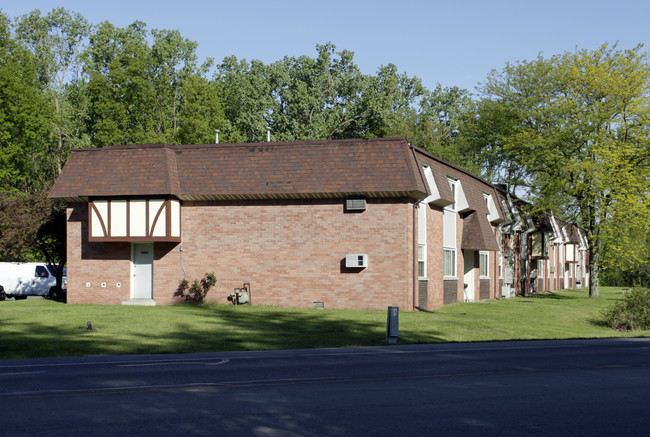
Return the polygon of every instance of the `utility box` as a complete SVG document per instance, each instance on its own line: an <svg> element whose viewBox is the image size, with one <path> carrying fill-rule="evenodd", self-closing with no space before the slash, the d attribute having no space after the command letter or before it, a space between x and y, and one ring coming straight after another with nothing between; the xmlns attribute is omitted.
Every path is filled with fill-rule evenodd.
<svg viewBox="0 0 650 437"><path fill-rule="evenodd" d="M389 306L388 309L387 319L386 338L386 342L393 344L397 343L398 338L399 334L399 307L393 306Z"/></svg>
<svg viewBox="0 0 650 437"><path fill-rule="evenodd" d="M514 275L513 268L509 266L504 269L504 283L508 284L512 284L514 281Z"/></svg>

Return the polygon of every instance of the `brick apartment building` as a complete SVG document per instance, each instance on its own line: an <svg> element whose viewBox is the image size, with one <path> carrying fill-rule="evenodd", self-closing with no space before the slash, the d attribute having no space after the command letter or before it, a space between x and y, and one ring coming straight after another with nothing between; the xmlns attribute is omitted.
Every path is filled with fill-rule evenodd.
<svg viewBox="0 0 650 437"><path fill-rule="evenodd" d="M173 295L182 279L199 279L211 271L219 280L206 299L226 303L232 291L246 284L254 305L366 309L384 309L391 304L407 310L436 308L446 303L501 297L506 292L525 293L530 274L523 267L533 265L532 232L525 232L524 219L515 220L514 203L503 190L410 144L403 138L173 146L164 144L123 146L73 150L49 197L67 201L68 303L137 304L172 304L180 299ZM567 244L559 229L539 229L544 247ZM523 260L503 245L530 240ZM544 252L535 259L548 261L549 254Z"/></svg>

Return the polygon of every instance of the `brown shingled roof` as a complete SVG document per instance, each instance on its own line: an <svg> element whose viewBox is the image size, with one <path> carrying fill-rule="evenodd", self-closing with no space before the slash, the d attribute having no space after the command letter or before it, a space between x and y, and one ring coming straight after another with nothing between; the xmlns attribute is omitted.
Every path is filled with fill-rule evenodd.
<svg viewBox="0 0 650 437"><path fill-rule="evenodd" d="M261 143L190 145L174 146L164 144L106 147L99 149L75 149L72 153L50 193L50 197L77 201L91 197L154 195L172 195L182 199L290 198L301 197L343 197L352 193L371 197L402 196L421 198L426 196L426 189L418 171L409 145L404 138Z"/></svg>
<svg viewBox="0 0 650 437"><path fill-rule="evenodd" d="M486 250L497 251L499 250L499 246L489 224L482 214L482 213L474 211L470 213L463 220L463 231L461 245L461 249L476 250Z"/></svg>
<svg viewBox="0 0 650 437"><path fill-rule="evenodd" d="M461 245L462 249L479 250L498 250L499 248L491 226L487 218L488 210L483 193L491 194L501 217L505 219L505 214L500 204L501 195L497 191L494 186L485 180L463 169L430 154L424 150L416 148L420 161L431 166L437 187L442 198L452 201L453 197L447 178L451 177L460 180L470 211L464 219L462 241Z"/></svg>

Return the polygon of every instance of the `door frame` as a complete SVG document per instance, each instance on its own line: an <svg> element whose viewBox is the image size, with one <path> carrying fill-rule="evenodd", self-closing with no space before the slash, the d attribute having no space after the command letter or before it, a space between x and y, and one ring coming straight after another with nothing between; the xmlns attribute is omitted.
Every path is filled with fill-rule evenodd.
<svg viewBox="0 0 650 437"><path fill-rule="evenodd" d="M153 299L153 274L154 252L154 242L145 242L143 243L132 243L131 246L131 287L130 293L131 299ZM136 269L136 247L141 250L144 246L150 248L151 253L150 274L150 293L149 297L136 297L136 281L135 277Z"/></svg>
<svg viewBox="0 0 650 437"><path fill-rule="evenodd" d="M465 302L474 302L476 293L475 286L475 270L476 265L475 258L477 251L473 250L469 250L463 249L464 267L464 277L463 275L464 285L463 296Z"/></svg>

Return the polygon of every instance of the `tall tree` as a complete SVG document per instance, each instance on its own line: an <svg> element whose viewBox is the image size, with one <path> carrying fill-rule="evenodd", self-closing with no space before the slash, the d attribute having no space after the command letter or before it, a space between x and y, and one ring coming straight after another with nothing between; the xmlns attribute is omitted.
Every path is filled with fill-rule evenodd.
<svg viewBox="0 0 650 437"><path fill-rule="evenodd" d="M279 110L270 79L269 68L258 60L253 60L250 64L245 60L238 60L234 55L225 58L218 66L217 71L214 76L214 81L218 84L219 92L222 97L225 117L228 122L224 127L224 141L231 142L264 141L267 133L267 128L273 124L272 114ZM274 130L274 139L278 135L279 127Z"/></svg>
<svg viewBox="0 0 650 437"><path fill-rule="evenodd" d="M360 131L370 117L372 108L363 108L363 97L368 87L368 78L360 72L353 60L353 53L345 50L337 53L333 44L317 45L317 58L311 58L307 56L287 57L270 65L271 79L271 86L277 102L277 108L272 114L273 130L278 132L280 139L288 140L340 138L346 136L364 136L349 133Z"/></svg>
<svg viewBox="0 0 650 437"><path fill-rule="evenodd" d="M249 63L230 56L219 65L215 80L219 83L224 102L225 117L230 121L228 141L263 141L267 127L272 130L273 138L279 140L300 140L382 136L394 129L405 114L409 114L426 92L419 79L398 73L397 67L391 64L381 67L375 75L364 75L353 61L354 54L348 50L337 51L333 44L316 45L317 56L286 57L269 65L256 60Z"/></svg>
<svg viewBox="0 0 650 437"><path fill-rule="evenodd" d="M228 125L224 118L224 112L219 95L218 83L206 79L203 75L194 74L183 77L180 92L178 126L176 139L179 144L204 144L213 142L215 129L226 132Z"/></svg>
<svg viewBox="0 0 650 437"><path fill-rule="evenodd" d="M458 165L477 172L481 170L475 157L474 142L460 141L460 137L467 118L474 114L474 103L467 91L456 87L443 87L438 84L434 90L425 90L416 93L416 98L411 101L409 105L404 105L391 111L392 115L392 121L387 131L388 135L403 135L412 143L446 160ZM399 87L404 90L419 89L416 85Z"/></svg>
<svg viewBox="0 0 650 437"><path fill-rule="evenodd" d="M88 89L92 143L96 145L106 145L163 142L173 144L178 143L180 134L187 140L190 126L198 126L190 116L197 115L196 104L211 106L210 113L219 116L214 92L203 80L208 65L198 66L196 52L197 44L182 37L178 31L152 30L150 39L144 23L137 21L125 28L118 28L107 22L98 26L90 37L89 47L85 54L85 70L88 75ZM187 127L181 126L181 122L189 123ZM189 114L183 114L182 110L189 110ZM202 132L202 138L209 132Z"/></svg>
<svg viewBox="0 0 650 437"><path fill-rule="evenodd" d="M502 156L523 170L515 182L527 188L538 208L550 208L565 219L576 223L584 230L589 244L590 266L590 296L598 296L602 249L604 244L611 249L624 247L625 238L619 227L622 219L630 229L647 229L650 218L650 72L647 53L642 52L640 46L630 50L619 50L614 46L604 45L595 51L582 50L507 66L500 72L492 72L483 88L486 98L483 108L489 110L488 116L502 115L501 131L491 133ZM633 253L628 246L621 253L633 258Z"/></svg>
<svg viewBox="0 0 650 437"><path fill-rule="evenodd" d="M156 95L152 81L148 64L150 53L144 22L135 22L123 30L105 21L97 27L90 37L89 47L86 53L85 70L89 77L90 117L93 145L110 145L154 142L164 142L164 138L153 128L153 113L156 106Z"/></svg>
<svg viewBox="0 0 650 437"><path fill-rule="evenodd" d="M81 69L79 57L90 29L88 22L79 14L68 11L61 7L55 9L44 15L37 9L19 18L16 32L23 43L27 45L35 57L41 86L53 104L56 116L52 119L53 142L48 158L52 163L54 175L58 175L72 147L82 142L76 121L79 115L79 107L75 108L73 101L68 101L67 86L71 81L78 80Z"/></svg>
<svg viewBox="0 0 650 437"><path fill-rule="evenodd" d="M53 177L44 164L48 158L48 151L46 146L50 139L50 130L52 118L52 107L39 88L37 66L33 54L24 48L12 35L10 29L10 20L0 12L0 109L0 172L0 191L16 191L35 192L43 189Z"/></svg>

